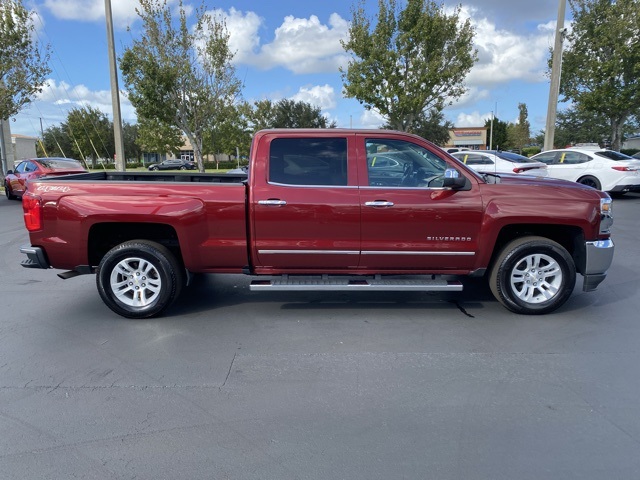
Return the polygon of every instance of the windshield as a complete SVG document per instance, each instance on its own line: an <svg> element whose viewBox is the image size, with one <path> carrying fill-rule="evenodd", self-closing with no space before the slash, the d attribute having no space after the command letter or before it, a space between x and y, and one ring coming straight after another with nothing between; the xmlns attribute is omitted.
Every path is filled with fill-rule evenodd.
<svg viewBox="0 0 640 480"><path fill-rule="evenodd" d="M46 158L42 159L38 159L38 161L43 167L54 170L60 170L73 169L75 170L84 168L79 161L72 159L50 158Z"/></svg>

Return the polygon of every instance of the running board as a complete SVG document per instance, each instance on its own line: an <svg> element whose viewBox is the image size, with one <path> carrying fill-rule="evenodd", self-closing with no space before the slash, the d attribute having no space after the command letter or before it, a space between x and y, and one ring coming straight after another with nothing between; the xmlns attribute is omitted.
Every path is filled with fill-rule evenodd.
<svg viewBox="0 0 640 480"><path fill-rule="evenodd" d="M450 292L464 290L461 282L455 280L451 281L440 278L403 279L399 278L384 278L380 276L366 277L313 276L285 276L268 279L253 280L250 285L250 291L372 291L443 291Z"/></svg>

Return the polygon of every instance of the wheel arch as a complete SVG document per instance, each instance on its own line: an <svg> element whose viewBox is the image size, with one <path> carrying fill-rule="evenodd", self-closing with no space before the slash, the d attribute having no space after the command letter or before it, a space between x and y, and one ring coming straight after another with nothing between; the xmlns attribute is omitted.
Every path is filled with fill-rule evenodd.
<svg viewBox="0 0 640 480"><path fill-rule="evenodd" d="M579 273L583 273L586 258L585 245L585 238L583 230L579 227L567 225L529 224L516 224L504 226L499 233L495 243L489 264L489 268L492 267L496 259L506 245L515 239L527 236L535 236L547 238L556 242L566 249L573 259Z"/></svg>
<svg viewBox="0 0 640 480"><path fill-rule="evenodd" d="M114 247L125 242L133 240L146 240L155 242L167 248L181 264L184 264L178 234L173 226L161 223L107 222L92 225L89 231L87 248L89 265L94 266L98 265L106 253Z"/></svg>

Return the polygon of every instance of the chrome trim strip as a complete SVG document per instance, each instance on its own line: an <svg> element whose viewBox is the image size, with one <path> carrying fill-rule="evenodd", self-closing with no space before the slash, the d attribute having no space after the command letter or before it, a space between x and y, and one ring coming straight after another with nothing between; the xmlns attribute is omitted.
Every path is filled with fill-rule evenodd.
<svg viewBox="0 0 640 480"><path fill-rule="evenodd" d="M341 255L400 255L441 256L473 256L477 253L468 251L458 252L430 251L361 251L363 252L355 251L327 250L258 250L258 254L296 254Z"/></svg>
<svg viewBox="0 0 640 480"><path fill-rule="evenodd" d="M359 186L347 185L315 185L293 184L287 184L269 181L267 181L267 184L274 185L282 187L305 188L316 188L320 187L325 188L353 189L359 189Z"/></svg>
<svg viewBox="0 0 640 480"><path fill-rule="evenodd" d="M352 251L330 250L258 250L258 254L314 254L329 255L333 254L340 255L358 255L361 253L358 251Z"/></svg>
<svg viewBox="0 0 640 480"><path fill-rule="evenodd" d="M412 255L435 256L446 256L450 255L455 256L472 256L476 255L476 252L466 251L459 252L439 251L361 251L362 255Z"/></svg>

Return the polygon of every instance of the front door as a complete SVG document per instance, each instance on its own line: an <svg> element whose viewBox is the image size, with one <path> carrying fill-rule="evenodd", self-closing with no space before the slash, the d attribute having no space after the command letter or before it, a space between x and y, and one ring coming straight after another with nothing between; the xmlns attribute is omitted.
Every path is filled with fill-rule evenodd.
<svg viewBox="0 0 640 480"><path fill-rule="evenodd" d="M465 270L473 268L479 248L479 232L482 220L482 200L474 179L468 179L468 187L458 190L443 189L442 184L447 162L431 151L417 143L382 136L378 138L359 136L360 151L367 151L366 167L368 179L361 188L362 234L360 268L390 272L429 270Z"/></svg>

